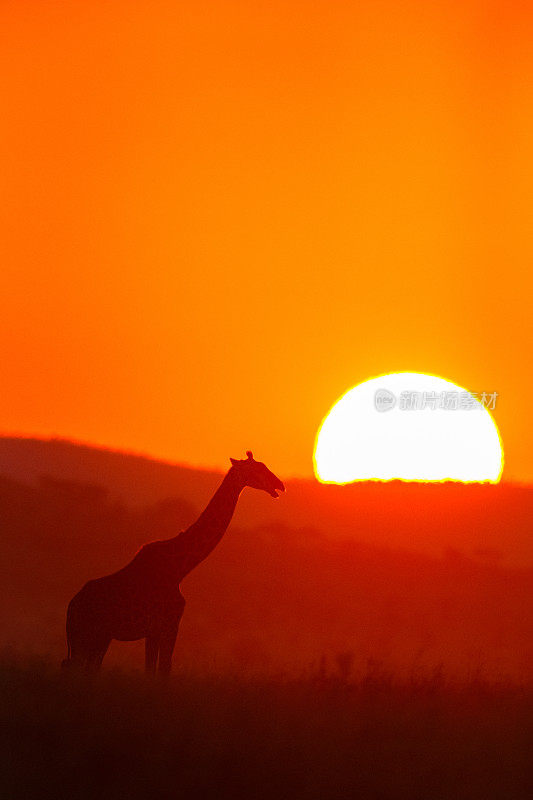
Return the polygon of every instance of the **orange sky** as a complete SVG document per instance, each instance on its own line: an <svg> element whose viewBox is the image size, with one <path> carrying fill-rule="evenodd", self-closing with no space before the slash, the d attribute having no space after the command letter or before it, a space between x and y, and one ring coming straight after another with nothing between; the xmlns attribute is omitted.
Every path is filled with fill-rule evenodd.
<svg viewBox="0 0 533 800"><path fill-rule="evenodd" d="M533 152L533 8L526 2L379 2L245 2L17 2L1 4L2 205L1 226L2 379L0 426L3 432L63 436L218 468L250 447L280 475L311 474L314 435L324 413L339 395L362 379L387 371L429 371L474 390L500 392L495 415L507 453L504 479L533 480L531 288Z"/></svg>

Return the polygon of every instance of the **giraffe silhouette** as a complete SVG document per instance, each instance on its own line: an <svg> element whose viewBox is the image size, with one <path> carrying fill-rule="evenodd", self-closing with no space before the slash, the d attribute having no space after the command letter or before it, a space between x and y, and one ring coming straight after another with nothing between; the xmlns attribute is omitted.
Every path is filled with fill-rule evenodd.
<svg viewBox="0 0 533 800"><path fill-rule="evenodd" d="M145 638L145 666L147 672L155 672L157 667L162 674L169 674L180 620L184 611L185 601L179 589L179 582L208 556L222 538L231 520L241 491L247 486L265 491L276 498L277 492L285 490L283 483L261 462L255 461L251 452L247 450L247 458L242 460L230 459L232 465L206 508L191 526L170 539L148 543L141 548L131 562L117 572L86 583L69 603L66 626L68 657L63 662L63 667L78 666L98 670L112 639L131 641Z"/></svg>

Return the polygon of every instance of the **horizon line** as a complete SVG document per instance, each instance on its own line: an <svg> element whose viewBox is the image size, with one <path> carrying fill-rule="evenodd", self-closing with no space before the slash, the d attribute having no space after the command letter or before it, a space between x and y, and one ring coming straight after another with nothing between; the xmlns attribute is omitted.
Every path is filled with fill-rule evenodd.
<svg viewBox="0 0 533 800"><path fill-rule="evenodd" d="M199 465L184 461L179 461L137 450L98 443L57 434L48 435L8 432L0 432L0 439L7 439L38 442L42 443L55 442L93 450L142 459L153 462L208 473L224 474L224 468L206 465ZM289 481L304 481L320 485L335 486L349 486L362 483L384 483L425 484L437 485L436 484L489 485L496 486L507 485L533 487L533 482L526 479L506 478L502 477L498 483L493 483L489 481L471 481L467 482L455 480L428 481L420 480L407 480L396 478L390 480L374 479L357 480L344 484L332 482L325 483L320 481L312 473L308 475L294 474L283 479Z"/></svg>

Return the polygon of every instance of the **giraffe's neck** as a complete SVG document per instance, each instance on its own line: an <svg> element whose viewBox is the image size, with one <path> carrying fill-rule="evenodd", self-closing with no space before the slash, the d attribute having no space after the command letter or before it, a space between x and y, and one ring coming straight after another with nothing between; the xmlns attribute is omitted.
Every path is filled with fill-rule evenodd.
<svg viewBox="0 0 533 800"><path fill-rule="evenodd" d="M212 498L196 522L172 540L175 544L180 579L186 575L208 556L216 546L223 536L232 518L240 493L244 487L242 481L234 466L228 472Z"/></svg>

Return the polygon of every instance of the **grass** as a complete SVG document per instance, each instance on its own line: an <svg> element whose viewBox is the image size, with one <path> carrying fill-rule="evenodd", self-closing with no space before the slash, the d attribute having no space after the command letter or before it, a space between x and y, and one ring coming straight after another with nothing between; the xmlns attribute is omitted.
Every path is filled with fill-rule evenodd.
<svg viewBox="0 0 533 800"><path fill-rule="evenodd" d="M467 800L496 798L515 800L531 796L527 785L532 728L533 693L531 688L478 681L460 684L448 683L440 673L401 683L374 670L353 684L334 676L293 680L278 678L266 679L177 673L167 682L147 680L137 673L104 672L92 677L66 675L44 661L20 663L6 660L0 667L3 776L0 797L12 800L25 798L122 799L197 798L296 799L360 798L364 800Z"/></svg>

